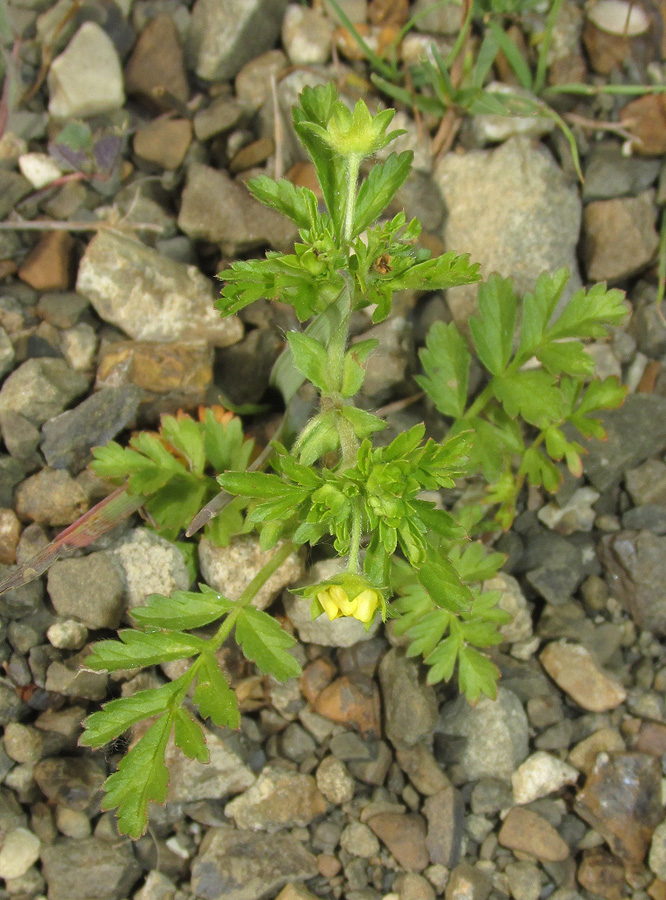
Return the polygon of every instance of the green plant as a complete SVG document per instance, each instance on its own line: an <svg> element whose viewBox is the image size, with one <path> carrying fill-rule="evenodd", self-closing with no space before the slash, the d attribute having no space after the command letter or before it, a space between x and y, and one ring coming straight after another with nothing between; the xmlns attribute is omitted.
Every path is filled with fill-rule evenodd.
<svg viewBox="0 0 666 900"><path fill-rule="evenodd" d="M506 26L540 5L529 0L476 0L463 2L461 27L452 49L443 57L434 44L430 47L430 57L422 59L418 64L401 69L396 62L379 58L370 48L335 0L329 0L340 19L361 48L373 70L372 80L383 93L408 107L443 120L434 142L434 153L439 153L453 134L452 117L487 114L505 117L540 118L551 120L566 138L577 174L583 180L576 139L566 119L552 106L552 100L562 94L592 96L603 93L628 96L638 96L666 91L665 85L589 85L577 83L546 85L548 61L554 29L563 0L551 0L542 32L538 37L536 62L532 69L524 52L512 38ZM488 87L488 79L500 51L515 75L519 89ZM475 25L479 29L480 42L474 54L470 49L470 36ZM396 39L396 47L407 32L417 24L418 17L413 17L402 29Z"/></svg>
<svg viewBox="0 0 666 900"><path fill-rule="evenodd" d="M499 593L483 591L482 582L496 572L504 558L468 536L482 518L476 507L462 510L458 519L422 496L423 492L455 487L457 479L481 469L492 482L491 502L499 502L500 520L513 510L522 477L554 489L549 460L539 454L542 441L552 458L580 452L559 430L567 419L587 434L601 427L586 421L587 412L619 403L621 389L613 382L581 389L591 365L577 338L596 336L623 316L619 293L599 288L577 294L557 321L550 321L566 280L562 274L540 279L533 298L525 298L517 350L513 350L518 301L508 282L493 278L481 291L478 316L470 325L476 351L492 380L468 406L467 374L470 352L454 326L435 326L423 355L426 372L422 385L454 425L445 441L428 440L420 424L382 444L376 438L386 422L354 403L377 341L349 342L351 315L372 305L374 322L387 318L395 291L443 289L480 280L476 266L451 252L434 258L417 244L419 224L400 214L388 221L377 221L410 172L411 153L393 154L360 179L361 163L392 141L390 109L372 116L361 100L351 113L330 85L305 90L294 113L294 129L314 162L326 209L322 213L311 190L260 176L249 184L255 197L295 221L301 233L293 254L268 253L265 259L235 262L221 274L224 286L218 308L226 316L263 297L291 304L306 327L288 334L288 348L277 366L276 379L289 402L305 380L318 389L319 407L290 441L287 430L247 471L250 453L239 432L219 431L213 420L164 419L160 435L138 435L126 451L114 444L96 452L95 471L118 479L129 475L129 487L173 537L199 503L205 502L214 484L205 471L206 457L219 472L218 482L239 507L223 531L257 531L268 562L238 598L229 598L205 586L169 597L154 595L130 613L137 627L95 645L85 664L99 671L134 669L175 660L191 660L183 675L161 686L111 701L87 719L82 744L97 748L143 722L138 740L107 781L104 809L117 808L120 831L136 837L145 829L149 802L166 799L168 775L163 758L170 735L185 754L203 762L209 757L200 719L233 728L240 724L236 696L215 658L224 641L233 639L262 672L281 680L298 675L301 668L289 651L295 641L272 616L250 605L260 588L296 548L326 542L347 562L343 573L302 590L315 615L354 616L368 628L376 616L402 616L397 625L411 640L410 655L424 655L432 683L457 675L460 688L473 703L483 694L494 698L499 672L483 650L502 641L499 627L510 618L498 607ZM517 417L539 430L531 445L524 442ZM528 356L536 356L544 370L523 369ZM514 475L512 459L523 454Z"/></svg>

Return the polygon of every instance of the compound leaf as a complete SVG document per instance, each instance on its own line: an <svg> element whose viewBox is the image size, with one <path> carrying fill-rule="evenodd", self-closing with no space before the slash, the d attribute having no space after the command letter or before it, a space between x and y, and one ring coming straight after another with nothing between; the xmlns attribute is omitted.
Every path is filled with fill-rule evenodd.
<svg viewBox="0 0 666 900"><path fill-rule="evenodd" d="M229 686L213 654L208 652L203 652L197 671L197 683L194 693L193 698L199 709L200 715L204 718L210 718L216 726L237 729L240 725L240 715L236 695Z"/></svg>
<svg viewBox="0 0 666 900"><path fill-rule="evenodd" d="M79 741L82 746L99 747L117 738L133 725L144 719L151 718L167 710L172 699L182 686L182 678L157 688L140 691L131 696L115 699L105 704L101 710L91 714L85 719L84 731Z"/></svg>
<svg viewBox="0 0 666 900"><path fill-rule="evenodd" d="M148 802L163 803L166 799L169 774L164 762L165 752L172 725L172 715L164 714L149 728L143 736L120 762L118 770L107 779L104 786L105 794L102 804L104 811L118 807L117 819L119 832L135 839L140 838L146 829Z"/></svg>
<svg viewBox="0 0 666 900"><path fill-rule="evenodd" d="M470 646L462 646L458 652L459 664L458 676L460 690L468 699L471 703L475 703L482 694L494 700L497 696L497 682L500 676L499 669L485 656Z"/></svg>
<svg viewBox="0 0 666 900"><path fill-rule="evenodd" d="M203 731L200 725L184 709L178 709L175 714L174 725L174 743L184 754L188 758L204 763L209 761L210 756Z"/></svg>
<svg viewBox="0 0 666 900"><path fill-rule="evenodd" d="M415 380L423 388L442 414L455 418L462 417L466 405L471 357L466 342L453 322L447 325L442 322L434 322L426 338L426 346L418 353L426 376L416 376Z"/></svg>
<svg viewBox="0 0 666 900"><path fill-rule="evenodd" d="M265 175L259 175L248 182L248 188L254 197L266 206L279 212L290 219L301 229L309 229L315 224L317 216L317 198L312 191L304 187L296 186L286 179L275 180Z"/></svg>
<svg viewBox="0 0 666 900"><path fill-rule="evenodd" d="M405 151L399 154L391 153L384 162L375 164L361 184L357 196L354 218L352 237L355 237L375 222L377 218L386 208L409 174L414 154L410 151Z"/></svg>
<svg viewBox="0 0 666 900"><path fill-rule="evenodd" d="M131 616L140 626L185 631L202 627L220 618L233 607L235 603L202 584L201 592L187 591L176 591L169 597L158 594L149 595L144 606L131 609Z"/></svg>
<svg viewBox="0 0 666 900"><path fill-rule="evenodd" d="M511 357L517 310L517 298L511 278L504 279L494 273L479 289L478 300L479 315L470 317L469 328L480 360L490 373L496 376L501 374L508 364Z"/></svg>
<svg viewBox="0 0 666 900"><path fill-rule="evenodd" d="M328 355L325 348L319 341L302 332L292 331L287 334L288 343L292 353L294 364L298 370L311 382L322 391L326 391L329 386Z"/></svg>
<svg viewBox="0 0 666 900"><path fill-rule="evenodd" d="M206 642L195 636L176 631L162 632L142 632L128 629L118 632L119 640L104 640L93 645L91 654L85 659L85 665L91 669L112 671L124 668L132 669L159 664L166 661L187 658L200 653Z"/></svg>
<svg viewBox="0 0 666 900"><path fill-rule="evenodd" d="M296 643L295 639L285 631L273 617L250 606L241 610L236 623L235 636L246 658L254 662L263 673L272 675L280 681L299 676L302 670L297 660L286 651Z"/></svg>
<svg viewBox="0 0 666 900"><path fill-rule="evenodd" d="M440 607L451 612L457 613L469 608L473 599L470 589L464 584L452 563L442 554L435 551L430 551L418 572L418 579L420 583L428 592L432 600Z"/></svg>
<svg viewBox="0 0 666 900"><path fill-rule="evenodd" d="M514 419L520 414L526 421L538 427L554 421L561 421L564 415L564 398L556 386L554 378L543 370L533 370L508 372L494 379L492 383L495 396L502 404L509 418Z"/></svg>
<svg viewBox="0 0 666 900"><path fill-rule="evenodd" d="M605 284L596 284L587 292L583 289L576 292L570 300L559 317L548 330L550 340L569 337L583 338L606 337L609 326L619 326L627 316L627 309L624 303L624 293L617 289L608 290Z"/></svg>

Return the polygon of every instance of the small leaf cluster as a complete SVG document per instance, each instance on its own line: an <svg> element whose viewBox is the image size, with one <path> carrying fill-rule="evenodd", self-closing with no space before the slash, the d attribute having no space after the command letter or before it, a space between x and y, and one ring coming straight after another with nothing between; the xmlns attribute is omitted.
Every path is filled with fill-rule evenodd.
<svg viewBox="0 0 666 900"><path fill-rule="evenodd" d="M387 585L391 558L399 547L414 568L424 564L428 548L427 535L432 533L448 538L464 538L465 534L450 514L419 497L421 491L452 487L466 468L468 436L460 434L442 444L430 439L423 443L425 426L418 425L398 436L386 447L375 449L367 438L361 442L354 465L343 469L322 467L316 469L297 461L280 445L272 462L274 473L229 472L220 476L218 481L227 492L250 501L246 521L260 530L262 548L269 549L281 538L288 538L298 544L313 545L329 535L338 554L348 554L354 528L372 536L366 549L364 567L367 577L379 587Z"/></svg>
<svg viewBox="0 0 666 900"><path fill-rule="evenodd" d="M113 441L93 449L92 471L118 485L126 481L130 493L144 497L143 508L161 535L170 540L175 540L180 532L187 527L194 516L219 491L214 475L229 469L246 468L253 451L253 441L244 438L241 420L217 408L201 408L198 421L184 414L162 416L158 432L139 432L130 439L128 448ZM226 546L232 536L240 531L243 525L242 503L235 502L228 505L206 528L206 536L220 546Z"/></svg>
<svg viewBox="0 0 666 900"><path fill-rule="evenodd" d="M563 477L556 464L563 459L573 475L581 476L583 445L572 437L571 425L585 438L606 436L598 413L620 406L627 392L615 376L588 381L594 372L594 361L582 342L589 338L605 338L613 326L621 325L627 314L623 292L600 285L576 291L560 314L554 315L569 277L565 269L539 277L533 293L527 293L520 304L511 280L493 274L479 289L478 314L469 319L469 329L474 352L491 378L483 393L472 402L468 396L469 376L472 357L467 342L455 324L434 323L420 355L425 374L416 378L441 413L453 419L453 431L472 429L471 468L481 471L491 488L490 501L499 504L496 520L506 528L512 521L518 494L525 479L531 484L555 493ZM520 420L537 431L535 439L527 441ZM517 470L513 464L514 457L520 460Z"/></svg>
<svg viewBox="0 0 666 900"><path fill-rule="evenodd" d="M433 259L428 250L416 246L421 224L400 213L386 223L374 224L403 184L410 171L413 153L390 154L385 161L374 165L355 191L359 162L390 140L396 133L384 134L394 112L386 109L373 118L361 99L352 114L338 98L334 86L330 84L305 89L293 116L296 133L313 158L326 209L320 213L316 195L306 187L295 186L285 179L275 181L263 175L247 183L256 200L288 217L299 229L300 241L295 246L293 254L267 253L265 259L235 262L218 276L225 282L218 307L225 316L237 312L261 297L291 304L301 322L324 311L352 279L352 309L374 305L373 322L383 321L389 313L393 292L405 289L443 289L478 280L478 266L470 264L467 257L449 253ZM347 207L341 201L351 184L355 192L352 219L346 224Z"/></svg>
<svg viewBox="0 0 666 900"><path fill-rule="evenodd" d="M176 660L192 660L186 672L178 678L157 688L142 690L131 696L112 700L87 718L80 742L84 746L101 747L141 724L141 736L105 783L104 809L118 809L118 826L121 832L137 839L145 831L149 802L164 803L168 788L168 771L164 762L169 738L187 757L205 763L210 759L204 729L189 707L198 709L199 716L220 727L239 728L240 716L236 695L218 664L216 653L225 637L234 629L234 637L247 659L253 661L263 673L284 681L300 674L300 665L288 651L296 642L272 616L249 605L231 601L202 584L199 592L176 592L170 597L155 594L148 597L145 606L134 608L131 614L138 628L121 630L117 639L96 642L85 666L97 671L132 670ZM221 621L222 623L210 638L191 633Z"/></svg>

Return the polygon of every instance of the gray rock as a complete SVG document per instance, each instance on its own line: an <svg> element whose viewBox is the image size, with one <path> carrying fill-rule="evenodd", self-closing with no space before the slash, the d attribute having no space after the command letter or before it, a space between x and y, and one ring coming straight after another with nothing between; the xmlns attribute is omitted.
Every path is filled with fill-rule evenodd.
<svg viewBox="0 0 666 900"><path fill-rule="evenodd" d="M619 143L612 141L605 141L594 145L587 159L584 172L583 195L584 201L603 200L627 196L635 196L650 187L655 181L659 173L660 160L636 156L623 156Z"/></svg>
<svg viewBox="0 0 666 900"><path fill-rule="evenodd" d="M352 856L368 859L375 856L379 853L380 847L379 841L367 825L360 822L352 822L343 829L340 839L340 844L343 849Z"/></svg>
<svg viewBox="0 0 666 900"><path fill-rule="evenodd" d="M166 759L170 774L168 801L173 803L206 800L219 800L231 794L237 794L249 788L255 781L255 776L247 766L236 735L221 736L205 728L207 746L210 753L210 762L205 766L194 760L190 760L170 743L167 748Z"/></svg>
<svg viewBox="0 0 666 900"><path fill-rule="evenodd" d="M416 0L411 12L413 16L418 16L418 22L417 27L419 31L430 32L437 34L454 35L458 32L461 26L461 15L460 8L453 3L443 3L435 5L426 0Z"/></svg>
<svg viewBox="0 0 666 900"><path fill-rule="evenodd" d="M423 811L428 823L426 839L426 846L430 855L430 859L433 864L445 865L450 868L456 865L460 856L465 823L465 806L461 793L452 786L449 786L427 798L424 804Z"/></svg>
<svg viewBox="0 0 666 900"><path fill-rule="evenodd" d="M17 484L21 482L25 476L26 471L21 462L7 455L0 455L0 508L12 508L14 500L14 490Z"/></svg>
<svg viewBox="0 0 666 900"><path fill-rule="evenodd" d="M75 408L65 412L45 423L42 429L41 449L49 466L57 469L66 468L77 473L91 460L91 447L105 444L134 422L142 395L141 389L131 384L114 388L104 388L94 393Z"/></svg>
<svg viewBox="0 0 666 900"><path fill-rule="evenodd" d="M188 169L186 184L182 194L178 225L190 238L219 244L224 254L230 258L261 245L267 245L276 250L285 251L292 248L297 235L295 227L280 214L263 206L251 196L246 187L234 181L224 171L212 168L201 163L194 163Z"/></svg>
<svg viewBox="0 0 666 900"><path fill-rule="evenodd" d="M518 137L509 140L497 150L470 152L463 155L447 154L436 167L434 177L442 192L448 213L443 235L447 250L470 254L470 260L481 263L482 276L487 277L493 270L504 276L512 276L519 295L532 288L541 271L553 271L566 265L572 274L567 290L567 297L580 287L576 255L581 209L577 191L567 183L563 174L547 151L534 145L530 138ZM473 309L477 291L477 285L457 287L446 294L456 320L464 322Z"/></svg>
<svg viewBox="0 0 666 900"><path fill-rule="evenodd" d="M9 832L4 838L0 852L0 877L6 879L14 879L22 877L39 858L40 852L40 839L28 829L20 827Z"/></svg>
<svg viewBox="0 0 666 900"><path fill-rule="evenodd" d="M287 6L282 25L282 44L287 53L292 65L316 65L326 63L331 54L334 26L330 19L322 15L318 11L292 2Z"/></svg>
<svg viewBox="0 0 666 900"><path fill-rule="evenodd" d="M32 191L32 187L29 181L21 175L19 173L0 168L0 218L4 219L23 198Z"/></svg>
<svg viewBox="0 0 666 900"><path fill-rule="evenodd" d="M555 605L562 604L569 600L572 594L584 575L582 555L578 548L564 538L552 533L544 533L531 540L521 564L527 569L527 580L545 600Z"/></svg>
<svg viewBox="0 0 666 900"><path fill-rule="evenodd" d="M23 416L13 411L9 411L0 414L0 426L6 448L13 457L21 461L29 472L40 468L44 462L38 450L40 435L39 429Z"/></svg>
<svg viewBox="0 0 666 900"><path fill-rule="evenodd" d="M498 114L484 113L471 117L471 130L480 144L499 143L507 140L512 137L522 135L532 137L540 137L551 132L555 126L554 120L539 115L523 116L509 116ZM518 86L496 81L492 81L486 85L485 90L497 95L507 94L520 97L529 102L534 100L532 92Z"/></svg>
<svg viewBox="0 0 666 900"><path fill-rule="evenodd" d="M0 378L12 369L15 357L14 347L5 329L0 326Z"/></svg>
<svg viewBox="0 0 666 900"><path fill-rule="evenodd" d="M0 614L12 619L24 617L38 608L43 596L43 584L38 578L24 585L6 592L0 595ZM15 566L0 565L0 579L7 577L15 570Z"/></svg>
<svg viewBox="0 0 666 900"><path fill-rule="evenodd" d="M326 801L312 776L278 769L268 766L263 769L256 782L240 796L225 805L225 816L234 820L238 828L272 832L296 826L305 827L315 818L326 811Z"/></svg>
<svg viewBox="0 0 666 900"><path fill-rule="evenodd" d="M651 842L648 860L650 870L662 881L666 880L666 822L662 822L654 831Z"/></svg>
<svg viewBox="0 0 666 900"><path fill-rule="evenodd" d="M4 726L10 722L18 720L19 716L23 709L23 704L17 692L15 685L9 681L4 679L0 679L0 725ZM2 824L2 820L0 816L0 827Z"/></svg>
<svg viewBox="0 0 666 900"><path fill-rule="evenodd" d="M539 869L535 864L528 862L515 862L509 864L505 870L511 895L516 900L538 900L541 892L541 874Z"/></svg>
<svg viewBox="0 0 666 900"><path fill-rule="evenodd" d="M110 842L94 837L80 840L65 838L56 840L53 844L43 846L41 855L43 872L47 882L49 900L120 900L129 895L131 888L141 875L141 869L135 859L131 841ZM85 873L85 877L73 877L73 873Z"/></svg>
<svg viewBox="0 0 666 900"><path fill-rule="evenodd" d="M41 426L46 420L58 415L75 399L86 391L90 379L83 374L72 370L63 359L41 357L29 359L7 377L0 391L0 420L5 413L12 412L20 414L35 426Z"/></svg>
<svg viewBox="0 0 666 900"><path fill-rule="evenodd" d="M215 346L227 346L242 338L241 322L235 317L223 319L214 308L215 294L211 282L195 267L176 262L135 240L110 230L103 230L91 241L79 265L77 291L88 297L101 318L123 330L135 340L158 341L205 341Z"/></svg>
<svg viewBox="0 0 666 900"><path fill-rule="evenodd" d="M622 517L622 527L627 530L633 530L637 531L648 530L655 534L660 535L666 534L666 504L646 504L639 507L628 510Z"/></svg>
<svg viewBox="0 0 666 900"><path fill-rule="evenodd" d="M61 804L76 811L92 813L100 798L99 793L106 776L104 770L90 758L73 757L43 759L36 764L34 770L34 779L42 792L52 804Z"/></svg>
<svg viewBox="0 0 666 900"><path fill-rule="evenodd" d="M223 81L234 77L249 60L272 48L277 41L287 0L228 0L223 5L216 0L197 0L192 11L189 34L186 51L190 66L199 78L211 81Z"/></svg>
<svg viewBox="0 0 666 900"><path fill-rule="evenodd" d="M496 702L482 697L475 707L471 707L463 695L443 705L436 731L448 736L467 738L466 744L458 749L457 755L468 780L472 781L485 778L509 779L516 768L528 754L528 727L527 718L520 700L509 690L500 686Z"/></svg>
<svg viewBox="0 0 666 900"><path fill-rule="evenodd" d="M193 124L196 138L200 141L205 141L216 135L228 132L237 126L243 116L244 110L243 106L233 98L222 96L213 101L211 105L198 111L194 117Z"/></svg>
<svg viewBox="0 0 666 900"><path fill-rule="evenodd" d="M666 464L659 459L647 459L643 464L627 472L625 480L626 487L636 507L648 504L666 504Z"/></svg>
<svg viewBox="0 0 666 900"><path fill-rule="evenodd" d="M74 618L85 624L89 629L115 628L119 626L124 607L124 584L106 551L90 553L88 556L56 561L49 570L47 583L49 596L57 613L62 616Z"/></svg>
<svg viewBox="0 0 666 900"><path fill-rule="evenodd" d="M585 475L601 493L618 483L623 473L637 466L649 457L656 456L666 450L666 397L655 394L638 393L628 395L622 407L600 415L608 436L606 440L589 442L588 453L583 459Z"/></svg>
<svg viewBox="0 0 666 900"><path fill-rule="evenodd" d="M591 202L585 208L583 218L582 253L589 281L617 282L641 271L652 261L658 247L659 237L655 227L656 211L651 192L646 192L638 196Z"/></svg>
<svg viewBox="0 0 666 900"><path fill-rule="evenodd" d="M277 77L278 73L289 64L283 51L278 49L268 51L252 59L244 65L237 75L235 82L235 93L238 100L248 109L254 112L260 108L270 93L271 77Z"/></svg>
<svg viewBox="0 0 666 900"><path fill-rule="evenodd" d="M434 688L424 683L420 677L417 664L403 656L398 650L392 649L383 658L379 667L379 673L384 708L386 737L396 746L413 746L430 734L437 721L437 702Z"/></svg>
<svg viewBox="0 0 666 900"><path fill-rule="evenodd" d="M637 625L662 635L666 633L666 537L658 536L648 531L622 531L602 539L599 552L614 595L623 602Z"/></svg>
<svg viewBox="0 0 666 900"><path fill-rule="evenodd" d="M204 900L260 900L268 896L274 896L285 884L314 877L317 873L315 858L294 835L264 835L225 827L210 829L204 839L192 867L191 889L195 896Z"/></svg>
<svg viewBox="0 0 666 900"><path fill-rule="evenodd" d="M374 404L382 403L394 395L397 388L404 384L413 361L413 339L411 325L401 316L394 316L363 333L359 340L379 339L380 343L376 351L371 354L366 365L366 375L362 390L363 395Z"/></svg>
<svg viewBox="0 0 666 900"><path fill-rule="evenodd" d="M471 798L471 808L473 813L477 815L485 815L494 814L513 805L513 799L511 787L506 781L492 778L483 778L473 787Z"/></svg>
<svg viewBox="0 0 666 900"><path fill-rule="evenodd" d="M236 600L260 570L274 554L281 544L271 551L262 551L258 537L251 535L245 535L232 539L227 547L219 547L205 537L201 539L198 552L202 576L206 583L215 590L232 599ZM282 590L303 576L304 568L302 556L296 552L289 556L283 564L268 580L253 599L252 604L261 610L265 609L272 603Z"/></svg>
<svg viewBox="0 0 666 900"><path fill-rule="evenodd" d="M123 575L130 607L142 605L149 594L156 593L168 596L175 590L188 590L190 578L183 555L174 544L142 528L135 528L125 537L112 552L112 557L117 563Z"/></svg>
<svg viewBox="0 0 666 900"><path fill-rule="evenodd" d="M121 64L115 46L104 30L95 22L88 21L83 23L64 51L51 63L48 74L49 102L49 112L52 117L60 120L98 115L120 109L125 101Z"/></svg>
<svg viewBox="0 0 666 900"><path fill-rule="evenodd" d="M71 524L89 509L89 498L82 486L64 470L57 470L46 468L35 475L28 478L16 488L16 512L21 519L33 521L43 525L62 526Z"/></svg>
<svg viewBox="0 0 666 900"><path fill-rule="evenodd" d="M45 687L47 691L66 696L98 701L105 699L107 695L107 674L102 672L95 672L81 668L84 659L78 654L63 663L57 660L50 664L46 673ZM84 649L83 656L89 655Z"/></svg>
<svg viewBox="0 0 666 900"><path fill-rule="evenodd" d="M316 783L321 792L328 801L335 804L340 804L350 802L354 794L354 781L349 774L343 762L331 755L324 758L317 768L316 775Z"/></svg>

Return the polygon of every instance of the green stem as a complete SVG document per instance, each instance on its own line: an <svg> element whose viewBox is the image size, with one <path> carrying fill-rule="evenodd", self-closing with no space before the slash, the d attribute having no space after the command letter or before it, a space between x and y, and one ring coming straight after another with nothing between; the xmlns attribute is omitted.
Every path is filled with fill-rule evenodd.
<svg viewBox="0 0 666 900"><path fill-rule="evenodd" d="M347 192L345 204L345 210L343 232L344 241L347 245L351 241L356 200L357 185L362 155L354 153L347 156Z"/></svg>
<svg viewBox="0 0 666 900"><path fill-rule="evenodd" d="M357 504L352 517L352 528L350 538L350 549L347 570L356 574L359 572L359 556L361 536L361 515Z"/></svg>
<svg viewBox="0 0 666 900"><path fill-rule="evenodd" d="M240 612L250 603L269 579L294 551L297 546L292 542L286 542L279 548L249 583L240 596L232 610L211 639L211 646L214 650L220 647L233 628Z"/></svg>
<svg viewBox="0 0 666 900"><path fill-rule="evenodd" d="M538 96L544 88L547 69L547 59L552 40L553 30L562 4L562 0L555 0L548 15L543 40L539 52L536 72L534 80L534 93Z"/></svg>
<svg viewBox="0 0 666 900"><path fill-rule="evenodd" d="M462 416L463 419L471 419L479 415L479 414L487 404L493 396L492 379L491 380L468 409Z"/></svg>

